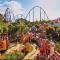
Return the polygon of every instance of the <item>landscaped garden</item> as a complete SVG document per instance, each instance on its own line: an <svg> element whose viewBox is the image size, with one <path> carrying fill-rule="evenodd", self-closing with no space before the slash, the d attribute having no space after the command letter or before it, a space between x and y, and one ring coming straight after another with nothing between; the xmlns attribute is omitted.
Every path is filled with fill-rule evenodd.
<svg viewBox="0 0 60 60"><path fill-rule="evenodd" d="M40 60L41 60L41 56L43 56L43 58L48 59L49 59L56 53L54 52L59 52L57 53L59 56L60 52L60 27L53 26L49 26L48 23L48 21L40 21L42 22L38 21L39 22L35 21L37 22L31 22L24 19L23 18L19 19L18 19L14 22L8 22L3 20L3 16L1 14L0 17L0 22L1 20L0 24L1 28L0 26L0 41L1 39L0 44L0 59L4 60L2 59L10 60L8 59L13 60L22 60L26 59L24 60L28 59L32 59L35 60L33 59Z"/></svg>

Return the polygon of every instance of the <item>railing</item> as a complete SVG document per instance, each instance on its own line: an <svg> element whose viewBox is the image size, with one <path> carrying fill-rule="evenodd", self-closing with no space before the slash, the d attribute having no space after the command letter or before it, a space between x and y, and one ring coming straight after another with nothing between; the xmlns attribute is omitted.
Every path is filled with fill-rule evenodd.
<svg viewBox="0 0 60 60"><path fill-rule="evenodd" d="M56 50L55 52L60 58L60 52L59 54Z"/></svg>

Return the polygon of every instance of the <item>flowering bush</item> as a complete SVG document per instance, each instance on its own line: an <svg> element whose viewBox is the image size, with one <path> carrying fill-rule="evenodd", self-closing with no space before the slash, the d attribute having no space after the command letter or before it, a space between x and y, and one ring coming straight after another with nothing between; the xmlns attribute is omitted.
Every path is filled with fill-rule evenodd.
<svg viewBox="0 0 60 60"><path fill-rule="evenodd" d="M15 60L19 59L22 60L24 56L25 55L21 52L15 52L17 53L13 53L5 54L5 57L1 59L3 60L5 59L8 60Z"/></svg>
<svg viewBox="0 0 60 60"><path fill-rule="evenodd" d="M60 53L60 44L58 43L56 43L55 48L56 51Z"/></svg>
<svg viewBox="0 0 60 60"><path fill-rule="evenodd" d="M44 39L40 39L40 53L43 55L49 55L50 53L50 44Z"/></svg>

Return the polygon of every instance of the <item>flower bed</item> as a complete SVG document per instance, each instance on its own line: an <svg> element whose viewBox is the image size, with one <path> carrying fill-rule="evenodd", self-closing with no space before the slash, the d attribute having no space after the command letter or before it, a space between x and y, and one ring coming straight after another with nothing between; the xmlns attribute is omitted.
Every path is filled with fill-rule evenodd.
<svg viewBox="0 0 60 60"><path fill-rule="evenodd" d="M21 52L16 52L14 53L4 54L3 57L4 55L3 59L1 56L0 60L23 60L24 56L25 55Z"/></svg>
<svg viewBox="0 0 60 60"><path fill-rule="evenodd" d="M55 52L56 50L59 54L60 52L60 44L58 43L56 43L55 48Z"/></svg>

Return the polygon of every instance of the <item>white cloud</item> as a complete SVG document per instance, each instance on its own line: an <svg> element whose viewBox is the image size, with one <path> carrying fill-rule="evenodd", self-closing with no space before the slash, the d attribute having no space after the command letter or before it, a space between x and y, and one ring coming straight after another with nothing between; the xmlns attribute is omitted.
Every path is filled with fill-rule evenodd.
<svg viewBox="0 0 60 60"><path fill-rule="evenodd" d="M38 5L42 7L47 13L50 19L54 19L60 16L59 11L58 12L59 8L60 2L59 4L60 0L35 0L36 4L34 5Z"/></svg>
<svg viewBox="0 0 60 60"><path fill-rule="evenodd" d="M4 13L7 7L10 8L11 12L13 12L13 13L15 16L19 14L22 14L23 13L23 9L21 4L19 2L15 1L7 1L2 4L0 4L0 13L1 11L4 15Z"/></svg>
<svg viewBox="0 0 60 60"><path fill-rule="evenodd" d="M31 5L29 8L25 8L25 10L27 10L27 13L31 7L32 8L33 6L36 6L36 5L41 6L46 11L48 16L49 16L50 19L55 19L55 18L58 18L60 16L60 14L59 14L60 12L56 10L59 10L59 8L60 8L59 5L60 5L59 1L60 2L60 0L32 0L33 3ZM0 8L1 10L0 11L3 15L7 7L9 7L11 9L11 11L13 11L14 14L15 16L19 14L23 14L24 11L23 11L24 10L20 2L17 2L17 0L10 0L10 1L7 1L2 4L0 3ZM26 15L26 12L25 12L25 15ZM36 15L38 15L35 13ZM36 18L38 18L37 16ZM1 1L0 1L1 2Z"/></svg>

